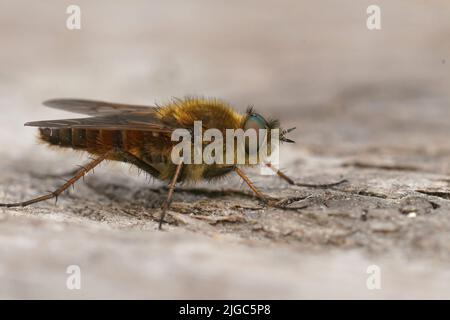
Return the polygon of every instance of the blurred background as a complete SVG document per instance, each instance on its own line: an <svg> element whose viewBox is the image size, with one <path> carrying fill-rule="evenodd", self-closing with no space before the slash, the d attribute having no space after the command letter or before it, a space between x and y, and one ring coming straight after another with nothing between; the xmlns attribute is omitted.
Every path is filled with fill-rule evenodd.
<svg viewBox="0 0 450 320"><path fill-rule="evenodd" d="M243 112L250 103L263 114L279 118L285 127L297 126L291 136L298 144L286 147L282 165L298 175L327 180L355 174L355 180L366 184L366 171L351 171L372 167L369 187L386 197L417 188L445 194L436 200L440 208L437 217L426 216L425 227L395 222L400 232L366 230L370 243L353 238L343 243L328 244L329 233L339 229L339 223L327 225L321 234L318 221L312 222L319 232L312 238L301 236L293 240L255 235L242 230L186 231L182 226L163 234L155 233L153 222L132 221L127 217L96 216L94 202L83 207L69 199L60 207L44 206L40 209L4 210L0 212L1 282L0 297L38 298L49 297L250 298L309 298L450 297L449 282L448 231L450 227L447 195L450 170L450 3L444 0L338 1L136 1L42 1L0 0L0 184L0 199L17 199L45 191L31 172L55 174L68 171L83 158L78 154L53 152L35 142L35 129L22 127L28 121L75 116L43 107L40 102L50 98L73 97L149 105L188 95L201 95L222 98ZM77 292L65 290L65 266L73 260L90 267L90 287ZM370 291L365 287L366 267L375 261L386 266L388 283L383 291ZM381 9L381 30L368 30L366 7L376 3ZM81 8L81 30L66 29L67 7L74 4ZM127 177L128 168L114 168L115 182L143 187L146 183L142 178ZM248 270L236 277L236 265L248 265ZM374 179L382 169L387 186ZM80 199L90 194L89 188L81 186ZM382 205L396 207L397 198ZM45 180L51 189L58 182ZM101 175L111 175L109 170L101 169ZM423 237L435 232L432 240ZM392 250L392 256L379 253Z"/></svg>

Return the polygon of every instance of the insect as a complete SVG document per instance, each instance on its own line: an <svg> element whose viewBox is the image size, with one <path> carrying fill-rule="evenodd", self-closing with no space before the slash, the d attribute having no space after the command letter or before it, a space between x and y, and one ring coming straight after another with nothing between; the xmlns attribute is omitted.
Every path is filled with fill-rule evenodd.
<svg viewBox="0 0 450 320"><path fill-rule="evenodd" d="M186 97L182 99L175 99L162 106L145 106L76 99L56 99L45 101L43 104L49 107L90 116L85 118L39 121L25 123L26 126L38 127L40 140L52 146L85 151L92 156L91 161L83 166L65 183L53 192L27 201L0 205L4 207L26 206L57 197L77 181L105 160L118 161L131 164L160 180L169 182L168 195L163 205L158 227L161 229L165 214L169 207L176 184L185 181L213 180L233 172L237 173L247 184L258 198L269 204L276 204L279 199L271 198L260 192L243 171L241 165L233 164L185 164L181 161L176 165L171 159L171 152L176 142L171 140L171 135L176 128L192 129L194 122L200 120L204 128L215 128L221 131L228 129L262 128L271 129L280 127L277 120L267 120L251 108L242 114L237 112L228 104L217 99L209 98ZM335 186L345 181L329 184L304 184L296 183L282 172L273 167L270 163L265 163L283 179L293 185L324 188ZM294 142L285 136L292 129L281 131L279 141Z"/></svg>

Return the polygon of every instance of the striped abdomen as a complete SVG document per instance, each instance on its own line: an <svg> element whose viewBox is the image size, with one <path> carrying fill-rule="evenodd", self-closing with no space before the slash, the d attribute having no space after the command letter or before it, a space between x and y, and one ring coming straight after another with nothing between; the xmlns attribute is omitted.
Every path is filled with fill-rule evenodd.
<svg viewBox="0 0 450 320"><path fill-rule="evenodd" d="M131 152L134 154L139 154L149 138L153 137L151 132L112 130L84 129L68 128L61 129L39 128L41 140L52 145L62 147L72 148L76 150L84 150L93 154L101 154L110 150L126 150Z"/></svg>
<svg viewBox="0 0 450 320"><path fill-rule="evenodd" d="M41 140L48 143L52 145L63 147L69 147L75 149L86 149L88 145L87 138L87 129L70 129L72 128L62 129L39 128L40 136ZM91 141L92 146L93 141Z"/></svg>

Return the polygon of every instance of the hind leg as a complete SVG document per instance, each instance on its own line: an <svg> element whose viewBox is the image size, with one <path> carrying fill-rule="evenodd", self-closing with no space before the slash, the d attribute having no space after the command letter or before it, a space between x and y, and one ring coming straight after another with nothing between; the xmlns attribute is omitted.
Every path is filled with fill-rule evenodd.
<svg viewBox="0 0 450 320"><path fill-rule="evenodd" d="M77 181L83 177L90 171L92 170L108 157L110 153L109 152L105 154L94 159L90 162L84 166L81 166L77 171L73 177L60 187L54 191L48 194L32 199L23 202L13 203L6 204L0 203L0 207L24 207L36 203L54 198L57 198L63 192L71 186Z"/></svg>

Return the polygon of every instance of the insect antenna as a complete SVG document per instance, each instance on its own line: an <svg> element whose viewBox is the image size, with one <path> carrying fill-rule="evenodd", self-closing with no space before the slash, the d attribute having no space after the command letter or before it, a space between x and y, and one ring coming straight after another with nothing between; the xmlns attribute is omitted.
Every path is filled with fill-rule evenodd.
<svg viewBox="0 0 450 320"><path fill-rule="evenodd" d="M280 141L281 141L289 143L294 143L296 142L290 139L286 138L286 134L287 134L292 131L296 129L296 127L292 127L294 128L285 129L281 131L280 136Z"/></svg>

